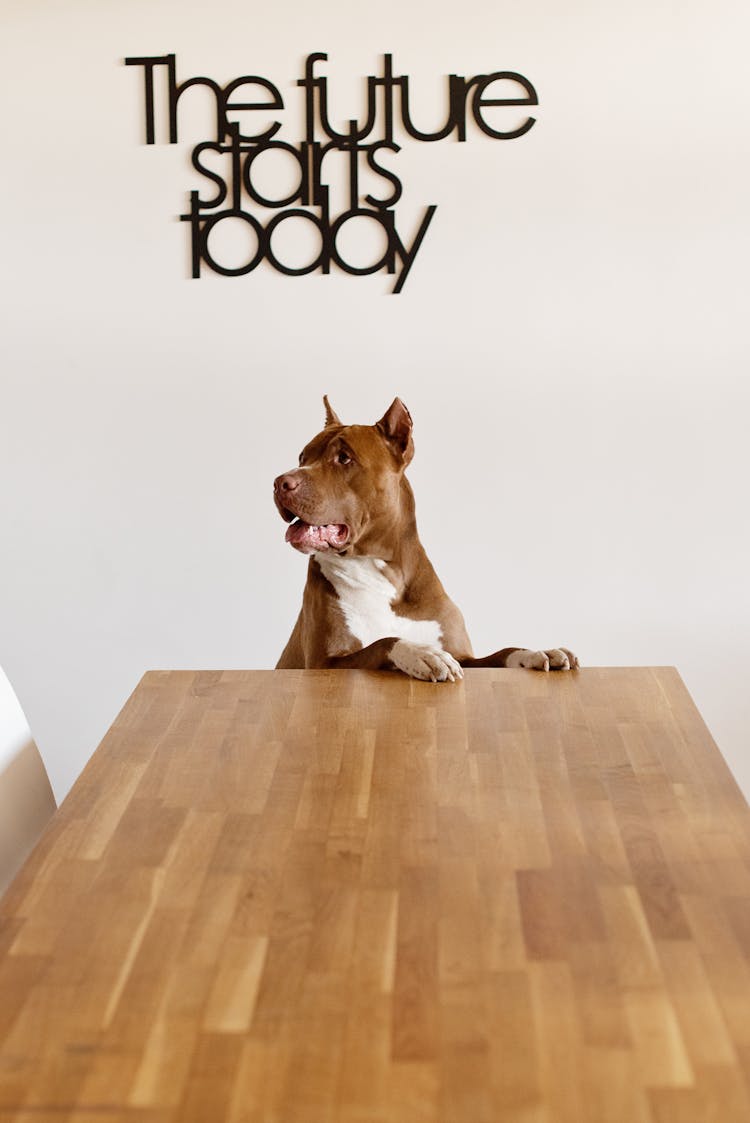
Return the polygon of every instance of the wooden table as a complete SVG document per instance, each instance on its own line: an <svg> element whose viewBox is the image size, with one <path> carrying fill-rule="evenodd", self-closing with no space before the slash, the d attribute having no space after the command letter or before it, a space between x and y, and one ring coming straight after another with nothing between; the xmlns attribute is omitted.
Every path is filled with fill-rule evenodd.
<svg viewBox="0 0 750 1123"><path fill-rule="evenodd" d="M750 1114L750 812L674 669L619 668L553 675L511 670L469 670L463 685L432 685L370 672L151 672L141 681L0 907L0 1122L171 1123L558 1123L746 1123Z"/></svg>

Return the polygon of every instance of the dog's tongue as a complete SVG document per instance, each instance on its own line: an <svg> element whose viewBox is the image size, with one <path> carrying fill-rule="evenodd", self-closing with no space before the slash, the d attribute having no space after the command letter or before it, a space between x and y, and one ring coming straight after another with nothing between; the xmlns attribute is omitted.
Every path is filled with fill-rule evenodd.
<svg viewBox="0 0 750 1123"><path fill-rule="evenodd" d="M347 535L347 526L340 524L329 524L321 526L312 526L297 518L288 528L286 532L286 541L302 552L307 553L334 548L339 548L345 543Z"/></svg>

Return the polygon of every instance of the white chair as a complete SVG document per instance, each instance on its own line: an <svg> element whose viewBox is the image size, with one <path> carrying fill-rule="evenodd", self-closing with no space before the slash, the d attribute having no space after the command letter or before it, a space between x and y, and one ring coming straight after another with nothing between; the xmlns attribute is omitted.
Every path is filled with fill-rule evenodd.
<svg viewBox="0 0 750 1123"><path fill-rule="evenodd" d="M56 808L56 803L44 764L32 736L21 706L4 672L0 668L0 896L4 892L37 840Z"/></svg>

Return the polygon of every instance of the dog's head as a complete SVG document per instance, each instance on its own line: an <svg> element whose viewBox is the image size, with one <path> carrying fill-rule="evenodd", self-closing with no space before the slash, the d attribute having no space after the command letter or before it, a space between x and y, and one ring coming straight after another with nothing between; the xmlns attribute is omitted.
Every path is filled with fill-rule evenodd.
<svg viewBox="0 0 750 1123"><path fill-rule="evenodd" d="M368 554L382 557L400 511L403 471L413 457L412 420L404 404L397 397L382 418L375 425L343 425L324 396L325 428L307 444L300 454L298 467L277 477L274 483L274 500L281 515L290 524L285 540L304 554L329 551L348 556Z"/></svg>

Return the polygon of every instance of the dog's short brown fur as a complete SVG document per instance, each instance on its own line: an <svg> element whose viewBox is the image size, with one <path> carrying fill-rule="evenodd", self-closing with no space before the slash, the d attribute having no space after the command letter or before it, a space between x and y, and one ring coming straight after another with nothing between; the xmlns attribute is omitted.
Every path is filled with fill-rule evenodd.
<svg viewBox="0 0 750 1123"><path fill-rule="evenodd" d="M325 428L306 445L295 468L274 480L274 498L279 512L288 523L287 541L310 557L301 613L277 665L281 668L345 668L398 669L416 678L441 681L462 678L462 667L527 667L540 670L577 668L579 660L566 648L538 651L510 646L482 659L475 659L461 613L445 592L418 538L413 492L404 472L414 454L411 415L398 397L376 425L343 425L325 397Z"/></svg>

